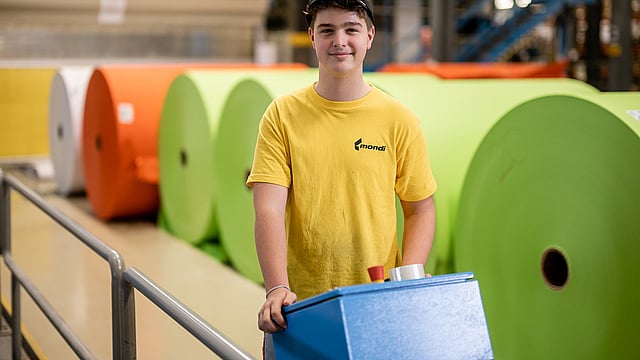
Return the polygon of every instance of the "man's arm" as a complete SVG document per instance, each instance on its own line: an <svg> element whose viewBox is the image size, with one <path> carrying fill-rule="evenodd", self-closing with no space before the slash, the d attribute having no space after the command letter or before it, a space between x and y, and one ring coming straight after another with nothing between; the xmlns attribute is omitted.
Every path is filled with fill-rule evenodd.
<svg viewBox="0 0 640 360"><path fill-rule="evenodd" d="M404 228L402 246L402 265L417 264L426 264L433 243L435 231L435 209L433 195L423 200L413 202L409 201L401 201L404 217Z"/></svg>
<svg viewBox="0 0 640 360"><path fill-rule="evenodd" d="M260 329L267 332L275 332L287 327L281 310L283 305L288 305L296 301L296 296L288 289L287 256L287 249L285 227L285 215L288 189L282 186L266 183L254 183L253 188L255 219L254 233L257 253L265 285L266 290L275 289L267 293L268 297L260 311L258 324Z"/></svg>

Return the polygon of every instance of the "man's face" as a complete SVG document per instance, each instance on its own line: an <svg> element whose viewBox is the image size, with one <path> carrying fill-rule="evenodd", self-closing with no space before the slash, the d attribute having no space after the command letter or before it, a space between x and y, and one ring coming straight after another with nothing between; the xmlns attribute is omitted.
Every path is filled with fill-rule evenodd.
<svg viewBox="0 0 640 360"><path fill-rule="evenodd" d="M374 29L367 30L366 22L356 12L333 8L317 11L313 29L308 30L321 68L337 73L347 73L353 71L361 71L366 51L371 48L374 35Z"/></svg>

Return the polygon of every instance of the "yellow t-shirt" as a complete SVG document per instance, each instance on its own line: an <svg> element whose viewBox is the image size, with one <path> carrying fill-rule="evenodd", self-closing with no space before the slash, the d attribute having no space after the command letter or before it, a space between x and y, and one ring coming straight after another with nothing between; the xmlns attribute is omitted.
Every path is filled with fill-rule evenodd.
<svg viewBox="0 0 640 360"><path fill-rule="evenodd" d="M286 96L275 99L267 109L260 123L252 170L246 184L264 182L282 185L289 189L286 220L288 255L288 272L291 289L302 299L336 287L370 282L367 271L368 266L384 264L387 270L399 264L396 228L395 193L403 200L415 201L427 198L435 192L436 184L431 171L425 139L418 118L407 108L392 97L375 87L364 97L355 101L339 102L326 100L317 94L312 85Z"/></svg>

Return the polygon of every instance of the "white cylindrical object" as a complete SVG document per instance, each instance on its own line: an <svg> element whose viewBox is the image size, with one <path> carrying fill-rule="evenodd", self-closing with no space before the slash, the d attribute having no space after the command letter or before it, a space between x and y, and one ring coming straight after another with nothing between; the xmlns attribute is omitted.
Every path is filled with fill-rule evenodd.
<svg viewBox="0 0 640 360"><path fill-rule="evenodd" d="M94 68L90 66L69 66L60 68L56 73L52 81L49 102L49 144L56 185L60 194L65 195L84 191L84 183L81 148L81 138L84 109L85 97L89 80Z"/></svg>
<svg viewBox="0 0 640 360"><path fill-rule="evenodd" d="M391 282L392 281L408 280L415 279L424 278L425 274L424 265L420 264L413 264L409 265L406 265L394 268L391 269L389 273Z"/></svg>

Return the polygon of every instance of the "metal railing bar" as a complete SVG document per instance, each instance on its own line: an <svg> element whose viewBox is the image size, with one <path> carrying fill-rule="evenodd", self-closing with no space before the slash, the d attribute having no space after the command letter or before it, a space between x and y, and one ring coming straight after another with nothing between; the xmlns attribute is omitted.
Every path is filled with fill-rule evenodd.
<svg viewBox="0 0 640 360"><path fill-rule="evenodd" d="M22 353L21 352L22 335L21 328L21 312L20 289L20 284L16 276L12 272L11 276L12 306L12 316L11 320L12 334L12 354L13 360L18 360L19 358L18 354Z"/></svg>
<svg viewBox="0 0 640 360"><path fill-rule="evenodd" d="M225 337L211 325L135 268L125 268L123 257L116 251L82 228L49 204L37 193L8 174L4 174L0 167L0 248L6 264L12 273L12 298L14 310L13 323L16 328L20 328L20 285L22 285L34 301L80 358L85 359L95 359L95 357L79 340L60 316L30 281L11 257L11 224L10 197L11 187L19 193L99 255L109 262L111 273L113 359L136 359L135 303L132 289L134 288L162 310L213 352L224 359L254 360L252 356ZM22 341L20 331L13 331L13 346Z"/></svg>
<svg viewBox="0 0 640 360"><path fill-rule="evenodd" d="M124 269L122 258L118 252L107 245L78 225L45 201L41 196L12 176L7 174L3 176L5 181L13 189L21 194L76 237L98 254L110 263L114 262L114 266L119 269Z"/></svg>
<svg viewBox="0 0 640 360"><path fill-rule="evenodd" d="M211 325L188 308L182 303L151 280L146 276L135 268L129 267L122 273L122 281L131 285L193 335L203 344L223 359L240 359L249 360L254 358L221 334Z"/></svg>
<svg viewBox="0 0 640 360"><path fill-rule="evenodd" d="M53 307L33 284L29 280L26 275L14 261L10 253L3 253L5 265L11 270L13 276L27 292L36 304L74 352L80 359L97 359L91 352L81 341L59 314L55 311ZM19 309L12 309L12 321L14 316L19 316ZM19 291L21 288L13 286L13 291ZM21 340L17 337L13 340L21 344ZM14 326L19 325L19 317L17 320L18 324L12 322ZM18 293L12 295L19 299ZM20 344L17 348L20 349Z"/></svg>
<svg viewBox="0 0 640 360"><path fill-rule="evenodd" d="M35 350L32 347L28 340L23 337L22 342L22 349L26 355L28 359L37 360L39 359L39 357ZM12 320L12 316L9 312L9 308L5 306L5 303L0 303L1 312L0 316L2 316L10 325Z"/></svg>
<svg viewBox="0 0 640 360"><path fill-rule="evenodd" d="M11 187L31 202L105 260L109 263L111 274L112 332L113 359L126 359L125 353L136 351L130 347L135 345L135 331L133 325L135 323L134 306L121 307L120 298L121 298L120 289L121 275L125 268L124 259L118 252L101 241L50 205L38 194L10 175L4 173L0 168L0 247L3 254L11 250L10 214L10 193Z"/></svg>

